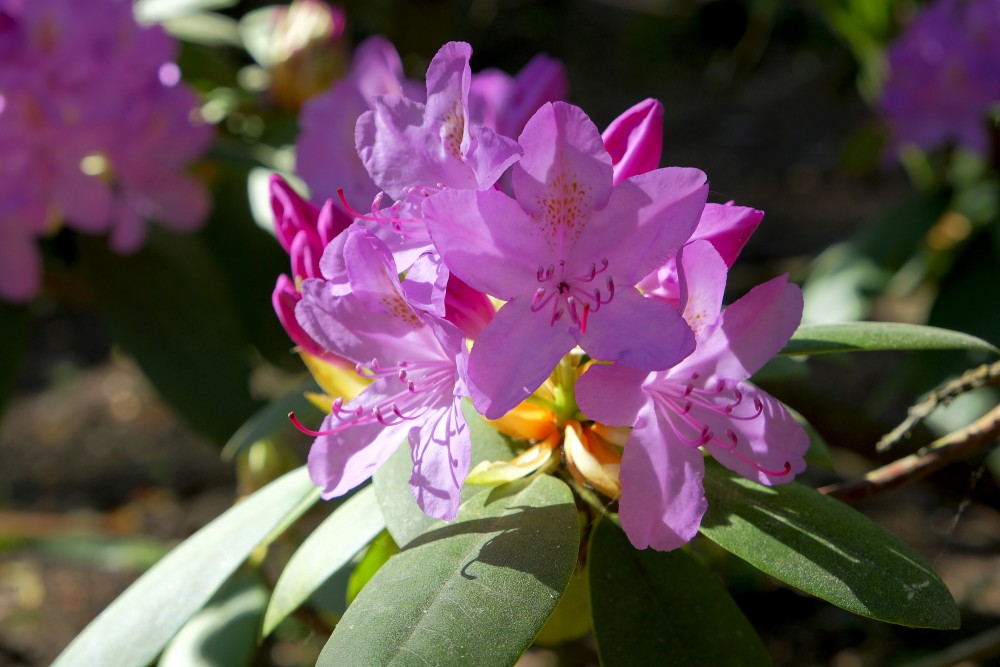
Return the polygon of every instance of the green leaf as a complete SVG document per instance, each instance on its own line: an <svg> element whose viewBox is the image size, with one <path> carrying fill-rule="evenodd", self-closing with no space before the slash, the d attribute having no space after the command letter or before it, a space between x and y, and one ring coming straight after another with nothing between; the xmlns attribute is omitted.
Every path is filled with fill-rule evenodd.
<svg viewBox="0 0 1000 667"><path fill-rule="evenodd" d="M933 569L896 537L847 505L794 482L774 487L766 487L742 478L714 464L707 466L704 484L709 507L700 527L703 535L771 576L856 614L887 622L916 627L951 629L959 626L958 610L948 590Z"/></svg>
<svg viewBox="0 0 1000 667"><path fill-rule="evenodd" d="M21 360L27 347L29 336L31 321L29 310L26 306L14 306L0 301L0 332L2 332L2 341L0 341L0 416L7 401L13 393L17 383L21 365Z"/></svg>
<svg viewBox="0 0 1000 667"><path fill-rule="evenodd" d="M666 655L671 666L768 666L772 662L759 636L717 578L694 557L683 550L668 552L635 549L620 528L610 521L602 519L595 528L590 541L589 562L594 631L601 663L604 667L663 664Z"/></svg>
<svg viewBox="0 0 1000 667"><path fill-rule="evenodd" d="M464 505L457 520L422 535L383 566L345 613L319 658L318 666L420 665L506 667L513 665L531 642L556 605L576 564L579 542L577 514L569 487L551 476L544 476L484 491Z"/></svg>
<svg viewBox="0 0 1000 667"><path fill-rule="evenodd" d="M179 545L134 583L78 635L56 660L54 667L74 667L80 665L100 665L104 667L143 667L155 658L174 635L211 597L249 555L276 526L287 520L292 512L304 512L301 500L313 493L314 488L304 467L284 476L243 500Z"/></svg>
<svg viewBox="0 0 1000 667"><path fill-rule="evenodd" d="M373 476L373 483L385 521L386 527L398 545L404 546L419 535L444 523L426 516L416 504L409 487L409 480L412 468L412 461L409 449L404 443ZM462 407L470 430L472 449L471 470L481 461L508 460L514 456L506 438L489 425L467 400ZM474 485L464 485L461 494L462 503L469 501L473 496L482 492L485 487Z"/></svg>
<svg viewBox="0 0 1000 667"><path fill-rule="evenodd" d="M385 527L375 496L374 489L369 486L354 495L332 513L302 544L293 555L277 580L264 618L262 636L268 636L278 624L302 604L341 568L349 564L354 555L361 551Z"/></svg>
<svg viewBox="0 0 1000 667"><path fill-rule="evenodd" d="M254 574L247 572L235 576L204 608L194 615L170 642L159 662L159 667L245 667L250 664L256 649L257 630L268 599L268 591Z"/></svg>
<svg viewBox="0 0 1000 667"><path fill-rule="evenodd" d="M809 355L842 352L900 350L964 350L984 352L1000 355L1000 350L988 342L965 333L934 327L901 323L883 322L854 322L846 323L803 325L795 333L780 355Z"/></svg>
<svg viewBox="0 0 1000 667"><path fill-rule="evenodd" d="M175 235L152 229L149 244L132 256L120 256L110 251L104 238L80 236L82 262L117 342L132 355L163 398L191 425L222 444L260 405L249 395L248 380L251 368L241 325L217 266L198 237Z"/></svg>
<svg viewBox="0 0 1000 667"><path fill-rule="evenodd" d="M399 548L387 531L382 531L370 544L364 556L355 568L350 577L346 592L345 601L348 607L384 564L393 556L399 552Z"/></svg>

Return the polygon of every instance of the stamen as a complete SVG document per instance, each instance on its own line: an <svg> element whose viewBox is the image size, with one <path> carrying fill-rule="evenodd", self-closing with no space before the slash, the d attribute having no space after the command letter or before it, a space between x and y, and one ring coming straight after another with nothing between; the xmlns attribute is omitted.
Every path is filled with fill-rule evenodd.
<svg viewBox="0 0 1000 667"><path fill-rule="evenodd" d="M338 188L337 193L340 200L348 213L356 218L380 223L391 222L395 228L399 229L399 223L419 223L423 221L419 219L398 218L390 206L390 210L393 215L390 217L383 217L376 215L376 204L381 204L381 192L376 197L373 202L372 215L366 215L361 213L356 210L347 202L343 188Z"/></svg>
<svg viewBox="0 0 1000 667"><path fill-rule="evenodd" d="M288 418L299 431L307 435L315 437L320 437L334 434L341 429L333 429L326 431L315 431L304 426L299 420L293 411L288 413Z"/></svg>

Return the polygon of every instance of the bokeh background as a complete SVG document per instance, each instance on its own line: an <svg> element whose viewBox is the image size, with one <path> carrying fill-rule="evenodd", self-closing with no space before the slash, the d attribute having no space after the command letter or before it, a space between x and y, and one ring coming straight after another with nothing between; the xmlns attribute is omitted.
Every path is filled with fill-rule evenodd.
<svg viewBox="0 0 1000 667"><path fill-rule="evenodd" d="M243 18L266 2L146 2L138 3L182 42L178 61L185 80L196 89L217 138L191 171L211 189L214 208L203 230L188 237L157 230L141 252L124 258L108 251L102 240L63 229L41 241L46 264L43 292L27 305L0 305L1 384L9 389L0 424L0 665L47 665L89 621L165 551L230 506L233 499L303 461L309 440L290 429L254 443L229 439L256 409L302 385L305 371L271 310L271 290L288 259L268 230L267 210L259 205L267 171L292 169L297 107L273 91L274 72L247 52L255 34ZM473 71L493 66L514 73L541 50L565 63L571 101L587 110L600 128L642 98L655 97L665 104L664 165L699 167L711 178L710 202L735 201L767 212L730 276L730 299L780 272L807 286L807 317L815 321L839 317L931 323L972 333L1000 345L996 156L970 158L947 148L902 163L886 151L889 129L877 110L886 49L920 5L898 0L704 0L471 0L359 0L341 3L347 30L333 51L331 72L342 71L351 47L372 34L386 35L398 48L408 75L418 80L441 43L461 39L473 44ZM956 597L963 612L963 629L952 632L909 630L857 617L787 589L704 542L694 545L726 581L779 665L947 665L952 647L975 636L989 656L1000 620L1000 469L982 452L924 482L859 507L932 562ZM806 415L831 447L836 467L811 471L803 481L816 484L857 476L889 459L875 456L874 442L905 416L906 407L943 380L986 360L961 353L878 353L776 368L761 383ZM324 642L322 629L299 622L267 641L255 664L310 665ZM913 436L912 447L971 420L996 401L995 394L979 392ZM532 650L525 665L597 664L587 638L569 646ZM997 664L982 656L961 664Z"/></svg>

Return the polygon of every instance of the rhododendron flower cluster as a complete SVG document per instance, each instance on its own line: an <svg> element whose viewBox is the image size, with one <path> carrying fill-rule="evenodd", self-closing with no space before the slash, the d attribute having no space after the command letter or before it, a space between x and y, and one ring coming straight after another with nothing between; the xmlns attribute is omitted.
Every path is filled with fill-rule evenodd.
<svg viewBox="0 0 1000 667"><path fill-rule="evenodd" d="M112 248L125 254L144 244L147 221L154 220L178 231L196 228L208 212L209 200L201 185L184 173L185 165L207 147L212 129L191 119L197 99L180 81L180 71L173 61L176 44L158 27L139 27L132 14L132 3L126 0L96 0L84 3L67 0L0 1L0 265L0 297L10 300L29 299L39 288L42 267L34 240L61 224L89 233L108 233Z"/></svg>
<svg viewBox="0 0 1000 667"><path fill-rule="evenodd" d="M663 106L649 99L626 111L602 133L582 109L538 92L494 96L527 117L524 122L484 122L504 115L475 109L469 45L450 42L439 51L427 69L426 94L415 100L398 91L372 96L356 120L355 145L359 163L378 190L368 214L350 210L354 220L340 233L332 200L319 209L301 200L279 179L272 184L279 239L292 256L295 278L280 280L274 304L294 341L314 355L351 362L372 383L357 396L332 399L329 414L314 435L308 470L326 498L338 496L366 481L405 440L414 465L410 482L416 503L431 517L453 519L459 510L459 493L469 473L471 442L462 404L465 398L500 430L530 441L515 460L481 464L469 478L473 483L500 483L525 475L556 471L560 443L574 483L618 501L623 528L637 548L674 549L694 537L706 507L702 481L706 452L731 469L767 485L787 482L804 469L808 437L780 403L746 380L785 345L802 316L802 293L783 276L764 283L727 308L721 306L728 270L763 214L734 204L707 204L707 176L697 168L659 167ZM342 155L334 155L326 179L335 182ZM494 80L516 88L520 83L493 73Z"/></svg>
<svg viewBox="0 0 1000 667"><path fill-rule="evenodd" d="M927 150L953 142L984 155L989 151L989 113L992 106L1000 102L1000 41L996 37L1000 28L1000 0L935 0L923 8L887 52L889 76L879 105L891 128L893 150L897 151L911 144Z"/></svg>

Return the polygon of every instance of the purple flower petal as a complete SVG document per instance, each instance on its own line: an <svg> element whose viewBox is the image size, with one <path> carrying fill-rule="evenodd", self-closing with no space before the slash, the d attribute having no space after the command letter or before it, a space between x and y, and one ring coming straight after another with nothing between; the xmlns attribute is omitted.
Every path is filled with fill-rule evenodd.
<svg viewBox="0 0 1000 667"><path fill-rule="evenodd" d="M663 105L657 100L649 98L639 103L626 111L613 121L602 134L602 139L612 159L615 185L633 176L651 171L658 167L662 153L663 131Z"/></svg>
<svg viewBox="0 0 1000 667"><path fill-rule="evenodd" d="M800 323L803 304L801 290L795 285L788 283L787 276L780 276L755 288L725 309L720 316L718 323L700 344L691 361L711 367L717 376L739 380L746 379L777 354L785 345Z"/></svg>
<svg viewBox="0 0 1000 667"><path fill-rule="evenodd" d="M677 442L669 426L664 423L652 404L647 404L640 412L634 428L625 446L620 471L622 493L619 503L619 514L623 528L631 543L638 549L651 548L664 551L673 550L689 542L697 532L707 507L703 488L704 458L700 449L687 447Z"/></svg>
<svg viewBox="0 0 1000 667"><path fill-rule="evenodd" d="M695 338L689 326L675 309L662 301L642 297L635 288L628 287L618 290L610 303L601 306L599 311L590 314L586 330L579 338L580 346L590 355L596 359L616 362L647 371L665 369L679 362L695 349Z"/></svg>
<svg viewBox="0 0 1000 667"><path fill-rule="evenodd" d="M551 324L547 314L532 312L529 304L517 300L509 302L500 308L492 322L485 328L473 346L469 361L470 393L477 410L489 419L498 419L536 390L555 368L562 356L576 343L562 322Z"/></svg>
<svg viewBox="0 0 1000 667"><path fill-rule="evenodd" d="M649 372L618 364L593 364L579 379L575 386L576 403L588 418L609 426L630 427L636 423L639 411L647 400L647 395L642 390L642 384Z"/></svg>

